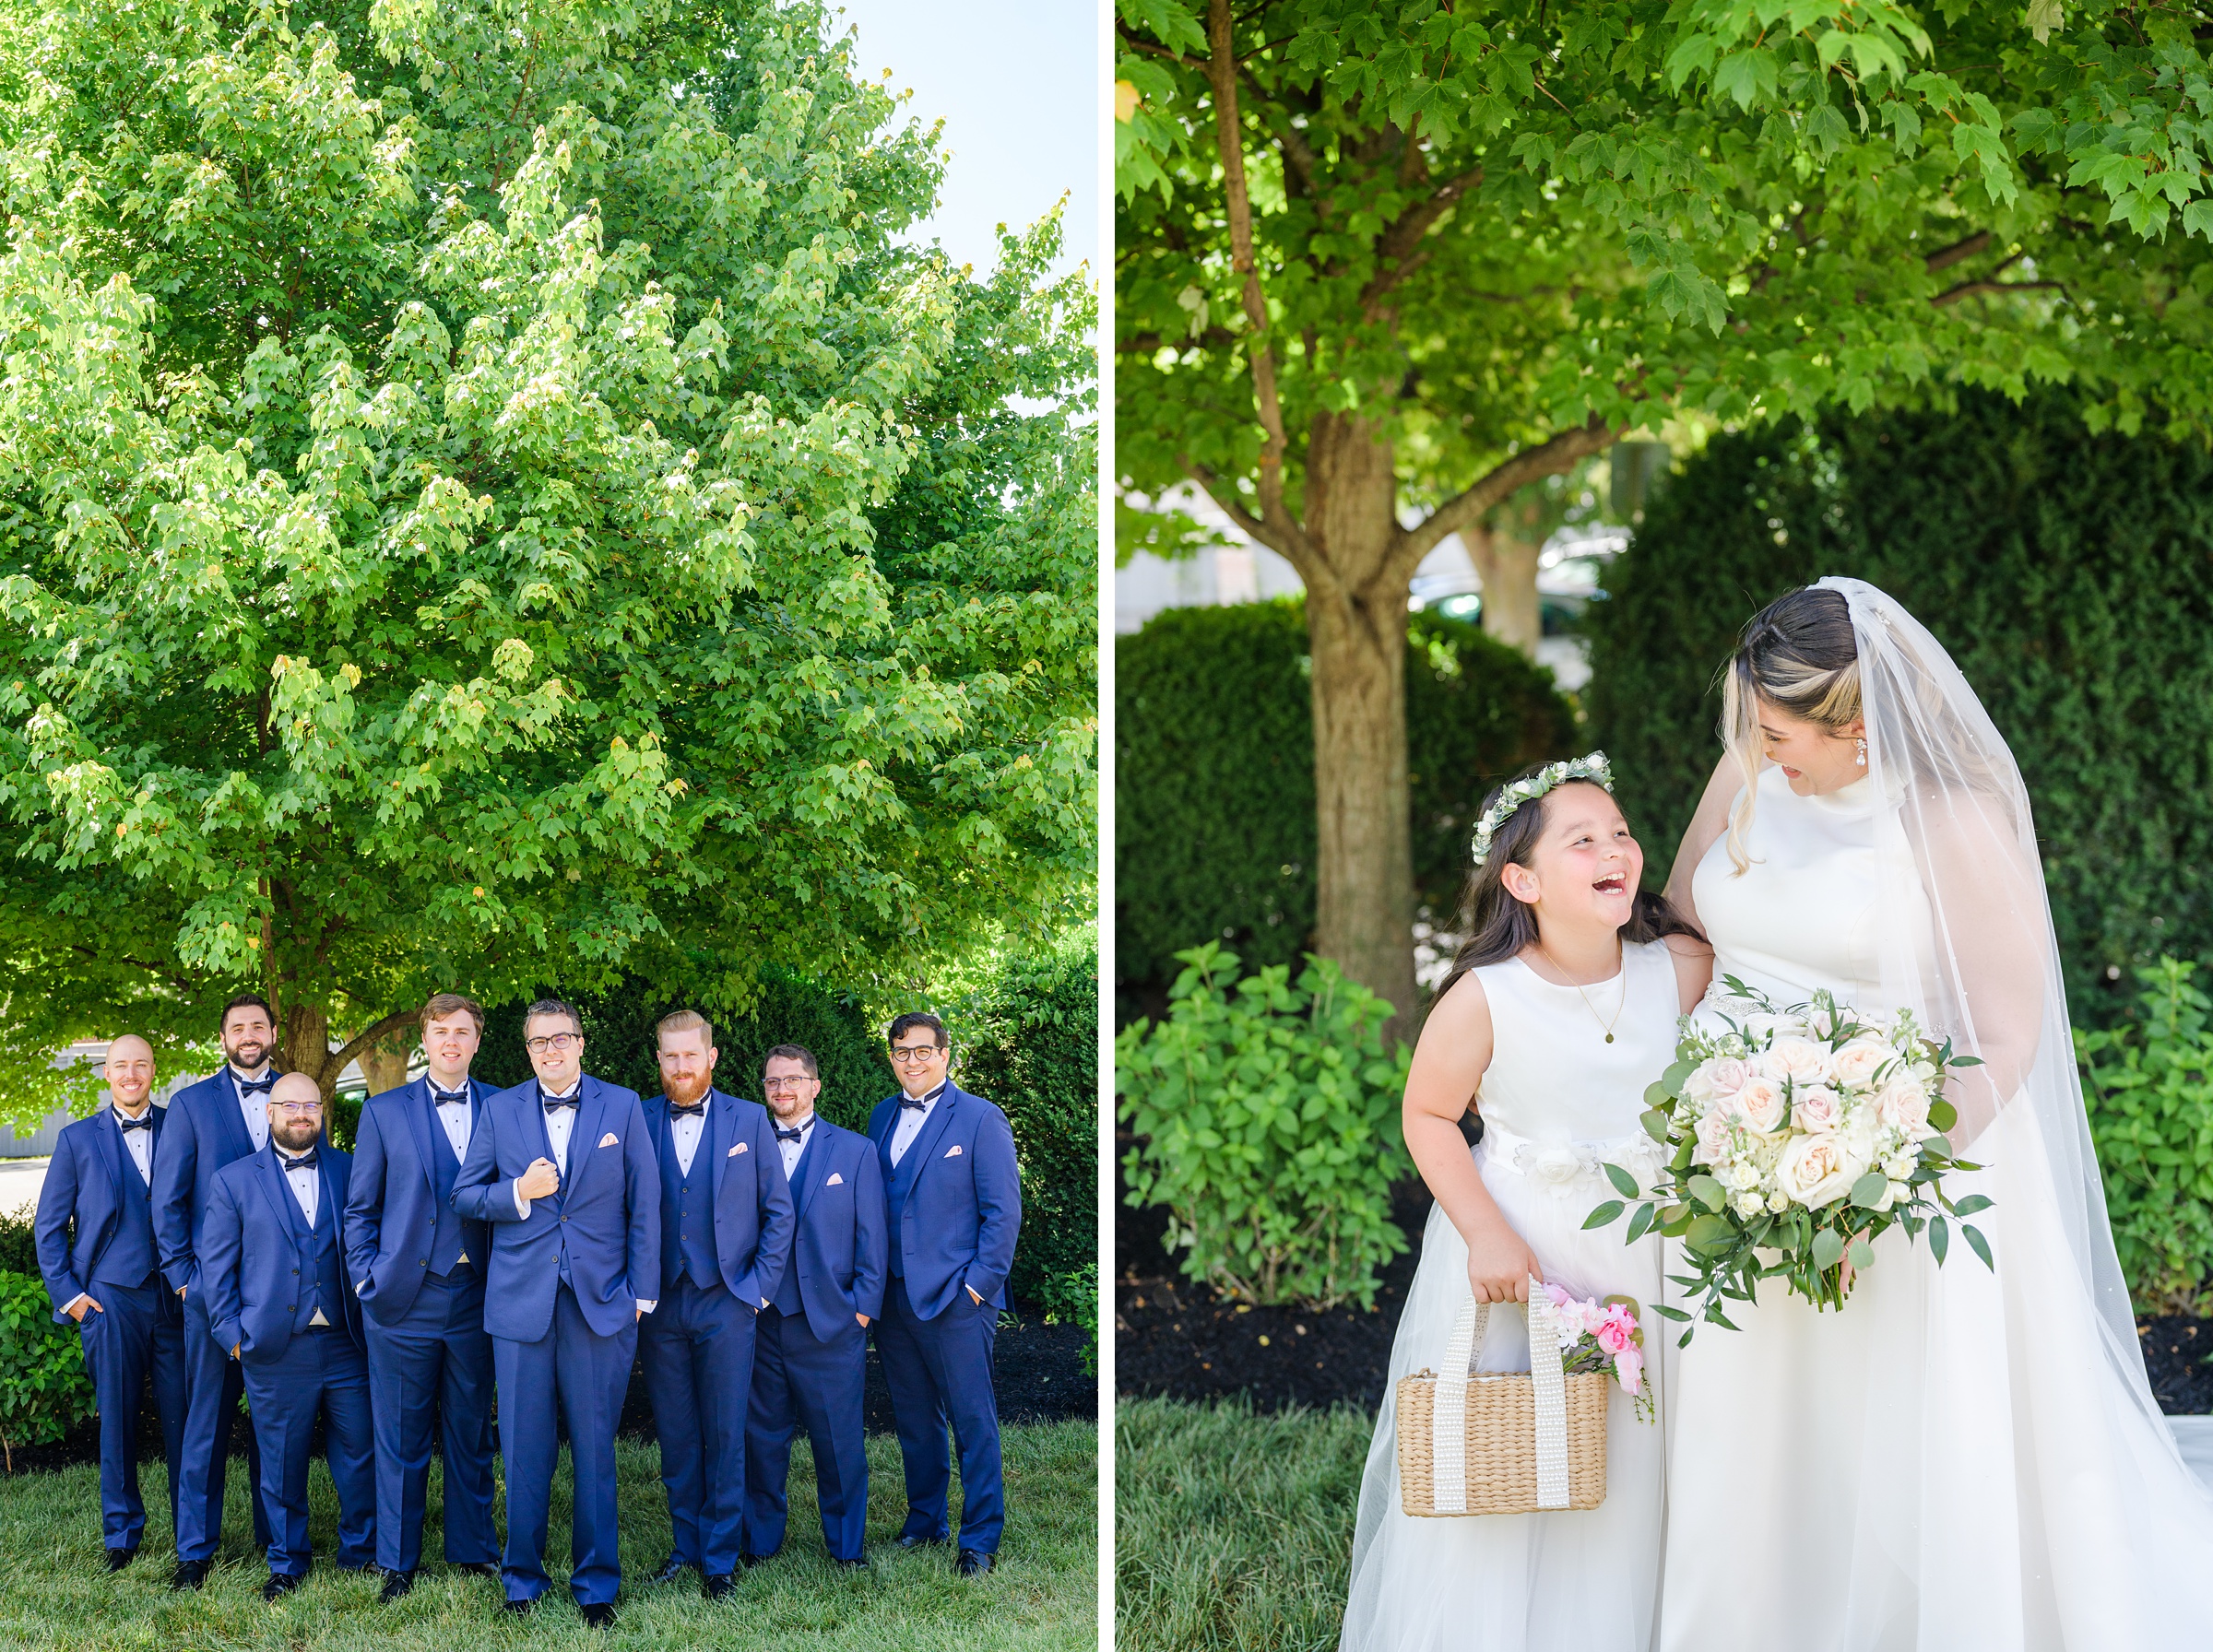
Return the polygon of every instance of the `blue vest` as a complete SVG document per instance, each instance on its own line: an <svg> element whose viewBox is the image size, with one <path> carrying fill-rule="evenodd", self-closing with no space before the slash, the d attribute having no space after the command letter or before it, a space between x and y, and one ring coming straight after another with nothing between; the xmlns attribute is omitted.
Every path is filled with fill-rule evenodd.
<svg viewBox="0 0 2213 1652"><path fill-rule="evenodd" d="M290 1211L296 1238L303 1236L306 1265L302 1270L300 1292L294 1310L293 1329L296 1334L306 1332L319 1308L330 1328L343 1329L343 1285L337 1233L337 1222L328 1185L319 1185L315 1227L309 1231L296 1198L291 1198ZM285 1191L290 1198L289 1181Z"/></svg>
<svg viewBox="0 0 2213 1652"><path fill-rule="evenodd" d="M117 1227L95 1265L91 1277L93 1281L126 1287L143 1286L155 1267L155 1249L151 1218L151 1189L141 1178L127 1146L119 1149L122 1175L122 1196Z"/></svg>
<svg viewBox="0 0 2213 1652"><path fill-rule="evenodd" d="M441 1275L450 1273L466 1246L462 1220L452 1208L452 1190L460 1164L426 1089L422 1103L428 1111L432 1173L437 1194L437 1216L429 1271ZM482 1272L488 1257L473 1255L469 1262L478 1272Z"/></svg>
<svg viewBox="0 0 2213 1652"><path fill-rule="evenodd" d="M893 1277L904 1278L902 1246L900 1241L900 1213L922 1165L922 1154L919 1150L919 1132L896 1166L892 1163L891 1145L897 1133L901 1114L895 1112L879 1155L885 1186L889 1216L888 1272ZM942 1092L931 1110L944 1103Z"/></svg>
<svg viewBox="0 0 2213 1652"><path fill-rule="evenodd" d="M805 1224L798 1219L799 1193L810 1168L811 1156L822 1136L819 1118L816 1127L811 1131L799 1158L795 1164L789 1182L795 1214L795 1229L790 1251L774 1299L774 1305L786 1316L802 1316L804 1308L800 1287L801 1250L809 1243Z"/></svg>
<svg viewBox="0 0 2213 1652"><path fill-rule="evenodd" d="M707 1133L704 1130L689 1175L680 1174L671 1121L660 1157L662 1235L665 1280L669 1273L667 1258L680 1257L682 1265L674 1277L690 1277L701 1289L711 1288L720 1282L714 1236L714 1167L709 1159Z"/></svg>

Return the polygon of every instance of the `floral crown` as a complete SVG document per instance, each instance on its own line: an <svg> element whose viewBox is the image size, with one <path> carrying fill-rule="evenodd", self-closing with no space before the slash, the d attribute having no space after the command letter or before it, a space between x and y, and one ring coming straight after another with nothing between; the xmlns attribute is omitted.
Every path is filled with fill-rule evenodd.
<svg viewBox="0 0 2213 1652"><path fill-rule="evenodd" d="M1594 751L1583 757L1552 762L1535 774L1509 784L1480 819L1472 844L1473 862L1477 867L1483 866L1488 857L1496 832L1525 804L1536 800L1561 785L1575 781L1593 782L1611 794L1613 784L1609 761L1604 751Z"/></svg>

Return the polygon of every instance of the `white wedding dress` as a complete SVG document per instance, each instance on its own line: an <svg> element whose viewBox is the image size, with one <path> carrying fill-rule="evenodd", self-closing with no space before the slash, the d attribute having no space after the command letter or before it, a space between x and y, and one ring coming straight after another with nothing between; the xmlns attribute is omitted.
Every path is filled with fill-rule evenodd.
<svg viewBox="0 0 2213 1652"><path fill-rule="evenodd" d="M1438 1370L1468 1286L1466 1243L1440 1208L1433 1205L1391 1359L1390 1376L1361 1484L1342 1648L1363 1652L1648 1652L1654 1629L1662 1523L1663 1442L1659 1425L1638 1421L1633 1398L1615 1387L1609 1413L1606 1500L1597 1509L1514 1516L1408 1517L1401 1509L1395 1439L1395 1384L1423 1367ZM1663 941L1625 946L1619 1016L1611 1045L1582 994L1545 981L1517 959L1478 968L1495 1029L1495 1052L1479 1091L1485 1137L1474 1151L1486 1187L1551 1280L1589 1298L1625 1293L1648 1308L1662 1289L1657 1239L1623 1245L1624 1222L1589 1233L1580 1226L1592 1208L1616 1196L1596 1165L1606 1158L1647 1180L1658 1163L1639 1126L1644 1089L1673 1057L1679 997L1673 961ZM1480 1370L1528 1370L1527 1323L1519 1309L1493 1310ZM1648 1379L1656 1379L1666 1322L1650 1317ZM1584 989L1602 1013L1614 1008L1617 987L1612 982Z"/></svg>
<svg viewBox="0 0 2213 1652"><path fill-rule="evenodd" d="M2104 1236L2068 1228L2086 1196L2060 1169L2089 1154L2065 1139L2066 1024L2055 985L2045 996L2034 1068L1983 1120L1965 1155L1988 1168L1947 1185L1953 1195L1987 1191L1995 1206L1974 1219L1995 1252L1994 1276L1956 1235L1943 1268L1894 1227L1841 1312L1823 1313L1766 1280L1757 1305L1729 1304L1738 1332L1703 1324L1667 1371L1668 1502L1661 1616L1663 1652L2132 1652L2213 1645L2203 1585L2213 1578L2213 1501L2184 1468L2151 1402L2134 1345L2115 1350L2111 1300L2101 1309L2081 1262ZM1994 965L1953 966L1941 901L1957 903L1950 931L1963 935L1973 872L1939 881L1935 918L1922 867L1947 864L1911 812L1934 799L1999 796L1994 765L1960 782L1954 761L1949 791L1869 777L1828 796L1796 796L1775 768L1761 774L1741 876L1718 841L1697 866L1692 897L1715 951L1715 996L1731 974L1780 1004L1805 1002L1819 987L1870 1011L1897 1008L1900 983L1961 981L1951 1012L1934 986L1911 1007L1945 1034L1956 1018L2002 1019L1975 992ZM1924 769L1939 738L1885 728L1893 756L1913 741ZM1886 614L1883 624L1927 655L1934 643Z"/></svg>

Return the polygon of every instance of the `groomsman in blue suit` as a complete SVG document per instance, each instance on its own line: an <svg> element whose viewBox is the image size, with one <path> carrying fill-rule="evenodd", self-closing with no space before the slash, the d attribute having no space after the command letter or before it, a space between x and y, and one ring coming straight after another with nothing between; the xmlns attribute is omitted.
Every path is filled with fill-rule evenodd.
<svg viewBox="0 0 2213 1652"><path fill-rule="evenodd" d="M749 1563L775 1555L784 1543L787 1515L786 1489L792 1440L800 1423L808 1430L813 1457L822 1527L828 1553L839 1566L860 1568L869 1495L863 1414L868 1326L882 1314L885 1280L886 1214L877 1149L868 1139L822 1120L813 1110L821 1087L816 1057L802 1046L783 1044L767 1053L763 1084L781 1162L791 1185L798 1225L792 1254L770 1306L760 1314L746 1444L745 1556Z"/></svg>
<svg viewBox="0 0 2213 1652"><path fill-rule="evenodd" d="M268 1059L275 1045L274 1016L266 999L249 993L226 1004L218 1026L226 1063L214 1076L180 1091L168 1104L155 1158L153 1217L159 1260L165 1278L182 1302L187 1387L183 1454L177 1495L177 1564L171 1587L195 1589L202 1586L220 1539L226 1469L232 1423L243 1390L243 1373L211 1331L205 1292L199 1286L199 1246L216 1177L230 1163L262 1150L268 1139L266 1101L278 1076ZM246 1440L255 1544L266 1551L271 1540L269 1515L261 1494L262 1471L257 1439L250 1429Z"/></svg>
<svg viewBox="0 0 2213 1652"><path fill-rule="evenodd" d="M945 1541L949 1536L947 1421L958 1445L964 1508L956 1564L962 1576L989 1572L1005 1522L1000 1446L993 1380L993 1343L1021 1220L1019 1172L1010 1123L1001 1109L948 1081L950 1047L942 1022L933 1015L911 1012L894 1019L889 1030L889 1053L903 1092L877 1105L868 1129L880 1152L890 1228L885 1312L874 1329L903 1453L908 1511L899 1540L904 1548Z"/></svg>
<svg viewBox="0 0 2213 1652"><path fill-rule="evenodd" d="M495 1382L491 1341L484 1328L484 1285L491 1244L485 1225L461 1217L453 1208L452 1192L481 1106L491 1092L468 1076L481 1040L482 1010L464 995L440 992L426 1003L420 1017L427 1076L366 1100L359 1124L344 1229L349 1268L363 1307L376 1444L377 1563L385 1575L381 1599L394 1602L410 1592L420 1565L434 1420L444 1463L443 1555L456 1569L496 1577L500 1552L493 1519L492 1416Z"/></svg>
<svg viewBox="0 0 2213 1652"><path fill-rule="evenodd" d="M559 1417L569 1434L574 1480L571 1591L587 1625L610 1627L621 1580L614 1439L637 1341L636 1321L657 1305L635 1292L660 1288L660 1173L638 1095L582 1073L584 1038L575 1010L550 998L529 1006L524 1033L536 1079L491 1096L482 1106L452 1198L462 1217L490 1224L492 1235L484 1323L492 1339L508 1513L503 1578L508 1611L523 1615L550 1586L544 1564Z"/></svg>
<svg viewBox="0 0 2213 1652"><path fill-rule="evenodd" d="M103 1540L109 1571L120 1570L136 1555L146 1520L136 1467L141 1398L149 1377L161 1424L174 1531L186 1400L182 1306L160 1276L152 1221L152 1169L164 1112L150 1103L156 1066L148 1042L127 1033L109 1044L105 1068L111 1103L62 1129L41 1186L33 1226L40 1266L58 1320L76 1324L94 1390L100 1434Z"/></svg>
<svg viewBox="0 0 2213 1652"><path fill-rule="evenodd" d="M742 1551L748 1395L753 1379L756 1320L786 1271L793 1222L791 1197L764 1108L712 1088L716 1051L708 1021L685 1009L663 1019L656 1029L663 1092L645 1104L660 1173L661 1285L657 1310L640 1328L640 1347L658 1437L673 1534L672 1552L655 1582L672 1582L687 1565L698 1567L708 1599L727 1598Z"/></svg>
<svg viewBox="0 0 2213 1652"><path fill-rule="evenodd" d="M267 1103L267 1146L217 1174L200 1243L199 1280L217 1345L240 1363L262 1465L260 1490L273 1517L264 1598L273 1602L301 1586L311 1563L308 1486L312 1438L319 1413L324 1424L327 1462L339 1501L337 1564L356 1572L373 1564L374 1551L374 1446L360 1305L347 1276L341 1233L351 1159L323 1140L324 1108L318 1085L302 1074L278 1077Z"/></svg>

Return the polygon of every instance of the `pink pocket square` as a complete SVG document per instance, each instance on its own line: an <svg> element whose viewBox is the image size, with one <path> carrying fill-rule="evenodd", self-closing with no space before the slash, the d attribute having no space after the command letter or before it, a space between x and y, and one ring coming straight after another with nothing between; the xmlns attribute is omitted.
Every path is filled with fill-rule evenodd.
<svg viewBox="0 0 2213 1652"><path fill-rule="evenodd" d="M950 1148L945 1157L959 1156L962 1152L961 1145L955 1144Z"/></svg>
<svg viewBox="0 0 2213 1652"><path fill-rule="evenodd" d="M748 1150L748 1144L741 1141L731 1147L727 1156L736 1156Z"/></svg>
<svg viewBox="0 0 2213 1652"><path fill-rule="evenodd" d="M826 1180L824 1186L834 1186L843 1184L842 1174L834 1172Z"/></svg>
<svg viewBox="0 0 2213 1652"><path fill-rule="evenodd" d="M602 1139L598 1144L600 1148L620 1145L619 1139L614 1133L609 1132Z"/></svg>

